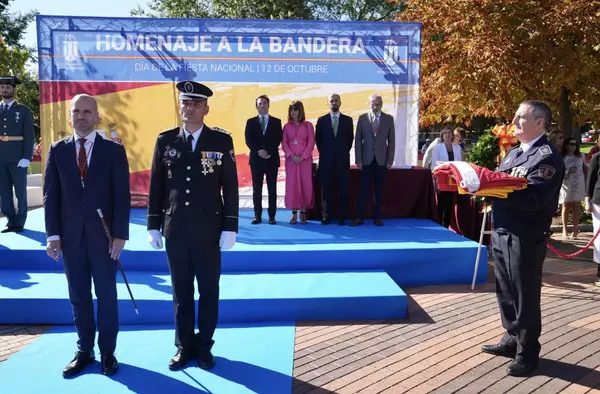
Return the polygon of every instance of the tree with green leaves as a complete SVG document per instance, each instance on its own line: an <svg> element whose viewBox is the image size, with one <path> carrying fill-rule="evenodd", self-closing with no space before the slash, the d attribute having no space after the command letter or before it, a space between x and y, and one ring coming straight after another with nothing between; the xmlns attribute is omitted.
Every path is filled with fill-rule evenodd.
<svg viewBox="0 0 600 394"><path fill-rule="evenodd" d="M152 0L147 4L148 10L139 7L132 11L132 15L137 16L180 18L214 18L237 19L312 19L312 12L303 0L207 0Z"/></svg>
<svg viewBox="0 0 600 394"><path fill-rule="evenodd" d="M32 74L26 70L26 64L30 61L34 61L34 50L23 44L23 40L25 32L29 24L33 22L36 14L35 10L24 14L8 12L8 6L12 0L0 0L0 75L13 75L21 79L22 83L17 89L16 94L16 98L23 104L29 107L34 114L34 121L39 131L39 116L40 112L39 93L39 83L36 75Z"/></svg>
<svg viewBox="0 0 600 394"><path fill-rule="evenodd" d="M404 7L404 1L368 0L215 0L151 0L147 5L148 10L141 7L131 11L133 16L143 16L181 18L218 18L241 19L301 19L310 20L314 19L323 20L375 21L392 20Z"/></svg>

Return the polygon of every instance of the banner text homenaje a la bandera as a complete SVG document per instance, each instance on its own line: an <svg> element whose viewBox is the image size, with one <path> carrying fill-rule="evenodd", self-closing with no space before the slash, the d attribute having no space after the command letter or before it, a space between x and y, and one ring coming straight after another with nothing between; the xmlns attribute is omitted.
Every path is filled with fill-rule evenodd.
<svg viewBox="0 0 600 394"><path fill-rule="evenodd" d="M384 101L384 111L394 116L396 129L396 165L417 164L421 25L416 23L170 19L147 18L113 18L37 16L43 153L47 152L49 144L71 133L68 117L69 101L76 93L93 94L99 102L102 121L97 130L106 136L120 140L126 148L131 168L132 191L142 194L146 192L154 142L159 132L180 124L175 83L192 78L207 85L216 93L209 101L210 111L206 119L207 125L221 127L233 135L239 170L240 188L247 188L251 183L244 137L245 119L256 115L254 100L258 95L267 94L271 100L271 115L287 120L287 108L292 100L302 100L309 120L315 122L318 117L328 112L327 97L333 92L342 96L342 111L356 119L368 109L367 97L374 92L380 94Z"/></svg>

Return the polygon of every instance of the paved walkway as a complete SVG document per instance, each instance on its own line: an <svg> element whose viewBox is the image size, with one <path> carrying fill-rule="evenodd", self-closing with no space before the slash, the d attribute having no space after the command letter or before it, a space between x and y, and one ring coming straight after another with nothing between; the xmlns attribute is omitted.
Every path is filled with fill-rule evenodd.
<svg viewBox="0 0 600 394"><path fill-rule="evenodd" d="M592 285L596 272L596 265L591 262L591 250L577 258L566 261L549 252L544 269L542 300L543 325L542 344L542 359L537 375L529 378L514 378L506 376L507 359L480 353L481 345L495 342L503 335L495 298L493 272L489 266L488 282L471 291L469 286L435 286L405 289L410 296L408 318L396 321L362 322L298 323L296 333L293 393L431 393L559 393L600 392L600 351L600 289ZM46 330L47 326L0 326L0 362L34 340ZM577 241L561 242L557 235L551 242L561 250L570 253L585 245L591 237L591 233L582 233Z"/></svg>

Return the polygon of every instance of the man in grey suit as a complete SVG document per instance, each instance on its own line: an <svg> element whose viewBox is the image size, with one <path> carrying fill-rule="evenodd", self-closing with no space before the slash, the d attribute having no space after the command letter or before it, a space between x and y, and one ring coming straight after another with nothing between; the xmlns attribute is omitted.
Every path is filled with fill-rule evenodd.
<svg viewBox="0 0 600 394"><path fill-rule="evenodd" d="M391 168L394 160L395 146L395 131L394 120L392 116L381 112L383 102L381 96L374 94L369 97L371 112L363 114L358 119L355 138L355 148L356 164L360 172L360 188L357 215L351 226L363 225L363 220L366 200L369 193L371 177L373 177L374 185L374 206L373 210L374 224L378 226L384 226L381 219L382 209L382 194L386 170Z"/></svg>

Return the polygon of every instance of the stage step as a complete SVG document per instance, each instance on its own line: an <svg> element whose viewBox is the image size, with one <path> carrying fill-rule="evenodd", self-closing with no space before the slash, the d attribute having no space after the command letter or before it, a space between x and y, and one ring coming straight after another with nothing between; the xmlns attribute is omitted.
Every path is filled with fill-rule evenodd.
<svg viewBox="0 0 600 394"><path fill-rule="evenodd" d="M421 219L403 219L385 220L384 227L378 227L367 221L363 226L355 227L331 225L323 226L318 222L310 222L305 225L291 225L286 222L289 211L278 211L278 225L250 225L254 213L250 210L240 210L240 225L236 243L233 249L222 254L222 272L292 272L300 270L329 271L385 270L400 287L446 284L471 284L478 244L455 233L429 220ZM43 209L30 211L25 231L21 233L9 233L0 235L0 269L14 269L55 271L60 265L46 255ZM146 211L141 209L131 209L130 237L120 260L127 271L143 271L169 274L165 249L155 250L147 243ZM477 283L485 283L488 264L481 263L477 275ZM481 255L484 262L487 252L484 245Z"/></svg>
<svg viewBox="0 0 600 394"><path fill-rule="evenodd" d="M220 322L227 323L310 320L354 320L400 318L405 317L407 308L407 296L384 271L357 271L353 272L304 272L223 274L220 283ZM68 299L68 288L65 276L62 272L33 272L25 270L0 270L0 324L72 324L73 320L71 306ZM120 324L161 324L173 322L173 307L170 277L162 273L137 272L133 271L126 274L138 306L139 316L135 313L129 294L120 274L118 288Z"/></svg>

